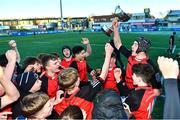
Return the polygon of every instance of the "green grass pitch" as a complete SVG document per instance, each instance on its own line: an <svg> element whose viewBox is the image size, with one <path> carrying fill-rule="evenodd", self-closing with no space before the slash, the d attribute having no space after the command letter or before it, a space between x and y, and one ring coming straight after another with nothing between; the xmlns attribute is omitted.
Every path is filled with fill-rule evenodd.
<svg viewBox="0 0 180 120"><path fill-rule="evenodd" d="M42 35L28 36L6 37L0 37L0 54L6 53L5 52L8 48L9 50L8 41L12 39L16 40L17 44L21 57L21 62L23 61L26 56L36 56L40 53L45 53L58 52L62 58L62 56L61 49L63 45L68 45L72 47L75 45L82 45L81 42L81 38L83 37L87 37L90 41L92 48L93 52L91 56L87 58L89 65L93 68L101 68L104 58L104 47L105 43L112 39L100 32L98 33L80 33L76 32L74 33L70 33L50 34ZM174 57L174 55L168 55L166 51L168 47L169 35L170 37L171 32L146 32L142 33L121 33L121 37L123 45L127 46L130 50L132 45L135 38L138 37L143 36L151 40L152 44L152 45L149 51L149 54L150 60L151 58L156 65L157 63L156 61L158 56L167 56ZM152 116L157 119L158 118L162 118L163 110L163 103L164 99L159 97L158 97L156 101L155 107ZM175 42L176 46L175 55L179 52L180 52L180 36L179 38L180 33L177 33L176 41ZM123 57L122 58L124 64L128 63L127 62L127 59Z"/></svg>

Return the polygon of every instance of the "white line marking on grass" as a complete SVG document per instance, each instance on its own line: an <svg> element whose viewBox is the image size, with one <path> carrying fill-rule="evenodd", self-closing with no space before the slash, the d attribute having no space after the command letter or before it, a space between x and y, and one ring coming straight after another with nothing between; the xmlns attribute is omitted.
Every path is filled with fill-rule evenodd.
<svg viewBox="0 0 180 120"><path fill-rule="evenodd" d="M40 44L42 43L45 44L43 43L48 44L52 42L48 42L42 41L43 42L37 41L32 42L35 43L39 43L37 44L41 43Z"/></svg>

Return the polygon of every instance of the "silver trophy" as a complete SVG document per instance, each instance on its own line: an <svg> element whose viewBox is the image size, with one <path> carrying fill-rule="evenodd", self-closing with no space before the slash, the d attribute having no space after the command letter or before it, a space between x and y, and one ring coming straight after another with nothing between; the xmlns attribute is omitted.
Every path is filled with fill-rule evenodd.
<svg viewBox="0 0 180 120"><path fill-rule="evenodd" d="M115 18L116 19L121 22L125 22L129 20L130 18L130 16L121 9L119 5L117 6L116 7L113 15ZM111 27L113 26L109 27L105 25L105 26L102 27L102 31L108 36L110 37L113 31L113 27Z"/></svg>

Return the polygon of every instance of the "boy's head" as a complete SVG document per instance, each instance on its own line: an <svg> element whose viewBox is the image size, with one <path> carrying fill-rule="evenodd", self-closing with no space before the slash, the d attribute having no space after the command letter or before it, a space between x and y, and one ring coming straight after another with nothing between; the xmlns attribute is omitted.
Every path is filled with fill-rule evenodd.
<svg viewBox="0 0 180 120"><path fill-rule="evenodd" d="M147 39L143 37L140 37L136 39L134 43L135 45L137 43L138 46L136 50L136 53L143 52L147 52L147 51L151 45L151 44L150 40Z"/></svg>
<svg viewBox="0 0 180 120"><path fill-rule="evenodd" d="M173 32L173 35L176 35L176 32Z"/></svg>
<svg viewBox="0 0 180 120"><path fill-rule="evenodd" d="M77 46L73 47L72 51L75 58L81 60L83 60L85 56L85 52L84 47L80 46Z"/></svg>
<svg viewBox="0 0 180 120"><path fill-rule="evenodd" d="M45 53L41 53L37 55L37 57L41 62L42 60L42 58L46 55L48 54Z"/></svg>
<svg viewBox="0 0 180 120"><path fill-rule="evenodd" d="M113 68L115 66L116 62L116 56L117 56L115 52L114 51L111 55L110 63L109 68Z"/></svg>
<svg viewBox="0 0 180 120"><path fill-rule="evenodd" d="M58 53L54 52L49 54L53 55L58 59L59 63L61 63L61 59Z"/></svg>
<svg viewBox="0 0 180 120"><path fill-rule="evenodd" d="M53 55L57 58L59 58L60 57L58 53L54 52L53 52L49 54Z"/></svg>
<svg viewBox="0 0 180 120"><path fill-rule="evenodd" d="M52 103L49 100L49 96L47 94L40 92L35 92L37 93L30 94L24 97L21 102L21 109L24 116L28 118L36 119L40 118L38 119L43 119L47 117L51 114L53 107Z"/></svg>
<svg viewBox="0 0 180 120"><path fill-rule="evenodd" d="M144 64L140 63L138 64L134 64L132 67L132 71L133 75L132 76L133 80L133 84L136 85L137 85L141 82L145 83L149 83L152 77L155 72L153 68L150 64Z"/></svg>
<svg viewBox="0 0 180 120"><path fill-rule="evenodd" d="M72 120L81 119L82 120L83 118L83 113L79 107L77 106L73 106L71 105L67 107L61 114L59 118L59 119L66 120Z"/></svg>
<svg viewBox="0 0 180 120"><path fill-rule="evenodd" d="M68 46L63 46L62 49L62 53L65 58L67 58L71 57L72 53L72 51L70 47Z"/></svg>
<svg viewBox="0 0 180 120"><path fill-rule="evenodd" d="M64 88L65 90L72 89L77 86L79 86L79 84L78 80L79 82L78 77L79 77L78 73L76 69L69 67L71 68L64 69L59 76L59 83L60 87Z"/></svg>
<svg viewBox="0 0 180 120"><path fill-rule="evenodd" d="M33 71L37 72L35 71L40 72L41 70L41 62L38 58L34 57L29 57L25 58L25 59L23 63L23 68L26 69L29 65L33 65L34 67L33 66L32 71Z"/></svg>
<svg viewBox="0 0 180 120"><path fill-rule="evenodd" d="M43 67L48 71L52 71L51 72L55 73L59 71L59 68L60 64L57 58L55 57L57 56L51 55L45 55L42 59L42 63Z"/></svg>

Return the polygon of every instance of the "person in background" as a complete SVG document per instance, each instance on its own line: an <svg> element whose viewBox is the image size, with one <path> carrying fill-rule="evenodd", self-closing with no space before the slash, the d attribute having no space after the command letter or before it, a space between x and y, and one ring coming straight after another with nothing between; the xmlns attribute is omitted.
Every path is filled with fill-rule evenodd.
<svg viewBox="0 0 180 120"><path fill-rule="evenodd" d="M91 76L95 76L96 73L95 70L94 70L91 68L89 66L86 60L86 53L84 49L84 47L80 46L74 46L72 51L74 56L74 60L75 59L70 65L70 67L72 67L78 70L78 72L80 79L80 87L82 87L90 84L90 81L88 79L88 74L89 72Z"/></svg>
<svg viewBox="0 0 180 120"><path fill-rule="evenodd" d="M173 52L174 54L175 44L174 46L176 32L174 32L170 35L169 40L169 47L168 52L172 54Z"/></svg>
<svg viewBox="0 0 180 120"><path fill-rule="evenodd" d="M68 68L73 61L74 61L74 57L72 55L72 51L70 47L68 46L63 46L62 49L62 53L64 57L61 62L61 66L65 66L63 67ZM82 38L82 42L81 40L82 44L86 45L86 49L85 56L86 57L90 56L92 54L92 50L89 40L86 38Z"/></svg>
<svg viewBox="0 0 180 120"><path fill-rule="evenodd" d="M70 47L68 46L63 46L62 49L62 53L64 57L61 62L61 66L65 67L63 68L68 68L70 65L74 60L74 58L72 56L72 51Z"/></svg>

